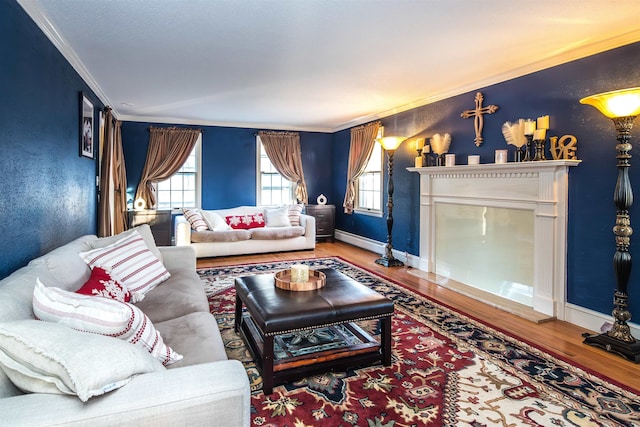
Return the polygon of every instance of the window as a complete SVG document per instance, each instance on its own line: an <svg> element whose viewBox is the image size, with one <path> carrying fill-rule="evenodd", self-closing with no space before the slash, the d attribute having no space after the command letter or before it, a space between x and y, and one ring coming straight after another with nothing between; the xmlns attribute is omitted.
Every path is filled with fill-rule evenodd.
<svg viewBox="0 0 640 427"><path fill-rule="evenodd" d="M358 179L357 186L357 197L355 210L363 213L382 214L382 165L383 155L381 145L376 142L373 150L364 172Z"/></svg>
<svg viewBox="0 0 640 427"><path fill-rule="evenodd" d="M270 206L292 204L295 199L294 190L294 184L282 176L275 168L269 159L266 153L259 137L257 137L257 167L258 171L257 176L257 205Z"/></svg>
<svg viewBox="0 0 640 427"><path fill-rule="evenodd" d="M202 135L200 135L191 153L183 165L171 178L157 183L157 209L191 208L200 206L200 196L201 192L200 179L200 151Z"/></svg>

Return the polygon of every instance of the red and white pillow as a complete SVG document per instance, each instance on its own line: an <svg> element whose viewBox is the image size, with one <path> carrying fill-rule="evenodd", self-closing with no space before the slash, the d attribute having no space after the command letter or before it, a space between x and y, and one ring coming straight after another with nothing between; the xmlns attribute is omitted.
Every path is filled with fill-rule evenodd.
<svg viewBox="0 0 640 427"><path fill-rule="evenodd" d="M109 272L112 277L126 287L131 294L131 299L134 303L142 300L145 294L152 290L159 284L170 277L170 274L159 259L151 252L138 231L134 229L134 232L111 245L80 253L80 257L93 269L99 267Z"/></svg>
<svg viewBox="0 0 640 427"><path fill-rule="evenodd" d="M200 212L194 210L188 209L183 209L183 214L184 216L190 224L192 229L196 231L205 231L209 229L209 226Z"/></svg>
<svg viewBox="0 0 640 427"><path fill-rule="evenodd" d="M265 227L265 221L263 213L255 213L257 214L234 215L225 217L226 222L234 229L248 229Z"/></svg>
<svg viewBox="0 0 640 427"><path fill-rule="evenodd" d="M79 289L75 292L80 294L98 296L109 298L122 302L131 302L131 296L128 289L117 281L106 271L100 267L95 267L92 271L89 280Z"/></svg>
<svg viewBox="0 0 640 427"><path fill-rule="evenodd" d="M108 298L101 298L69 292L59 288L44 286L38 278L33 292L33 310L36 317L41 320L62 324L73 329L121 339L144 348L165 366L172 364L184 358L165 344L162 338L150 320L140 309L133 305Z"/></svg>

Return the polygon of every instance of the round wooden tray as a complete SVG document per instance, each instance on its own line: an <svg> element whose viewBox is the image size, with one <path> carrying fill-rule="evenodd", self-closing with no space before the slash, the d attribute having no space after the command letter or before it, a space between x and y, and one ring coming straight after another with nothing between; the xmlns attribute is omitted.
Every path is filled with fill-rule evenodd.
<svg viewBox="0 0 640 427"><path fill-rule="evenodd" d="M320 289L325 286L326 280L326 275L322 272L309 269L309 281L300 283L295 282L291 282L291 270L284 270L280 271L275 274L275 286L281 289L292 291L304 291Z"/></svg>

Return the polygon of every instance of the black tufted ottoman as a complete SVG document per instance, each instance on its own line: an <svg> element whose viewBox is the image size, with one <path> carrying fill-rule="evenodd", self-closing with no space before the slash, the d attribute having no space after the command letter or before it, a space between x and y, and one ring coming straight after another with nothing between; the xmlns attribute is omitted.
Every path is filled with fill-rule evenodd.
<svg viewBox="0 0 640 427"><path fill-rule="evenodd" d="M394 311L393 302L376 292L333 269L321 269L326 275L326 284L322 289L307 291L290 291L276 288L273 274L249 276L235 279L236 298L235 321L235 331L241 331L263 376L263 392L270 395L274 386L300 377L333 369L342 370L348 367L361 366L379 361L388 366L391 362L391 317ZM307 340L321 340L323 332L318 332L319 337L313 338L313 331L340 326L335 334L339 335L346 331L351 340L347 346L287 357L274 360L274 338L281 341L283 336L293 337L292 342ZM360 328L354 322L368 319L380 319L381 339L379 343ZM247 315L242 315L243 304L247 310Z"/></svg>

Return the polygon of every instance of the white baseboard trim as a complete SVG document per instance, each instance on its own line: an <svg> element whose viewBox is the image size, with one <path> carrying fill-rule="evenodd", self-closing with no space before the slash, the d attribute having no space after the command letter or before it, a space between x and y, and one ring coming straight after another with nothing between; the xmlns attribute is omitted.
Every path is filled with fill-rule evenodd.
<svg viewBox="0 0 640 427"><path fill-rule="evenodd" d="M607 323L612 324L614 321L612 315L607 315L570 303L565 303L565 321L581 327L585 327L585 332L595 332L599 333L603 324ZM629 324L631 331L631 333L637 340L640 336L640 325L630 322Z"/></svg>
<svg viewBox="0 0 640 427"><path fill-rule="evenodd" d="M369 251L383 255L385 250L384 247L386 243L367 238L343 231L339 230L335 230L335 239ZM418 266L419 258L411 254L393 249L393 256L397 259L403 262L408 266L415 268Z"/></svg>
<svg viewBox="0 0 640 427"><path fill-rule="evenodd" d="M585 332L599 332L602 325L607 322L613 324L613 317L570 303L565 303L564 310L564 320L577 326L585 328ZM385 243L339 230L335 230L335 237L336 239L360 248L383 255ZM414 255L398 251L394 249L393 253L396 258L404 262L408 266L419 269L419 264L420 258ZM633 323L629 323L632 335L637 339L640 339L640 325Z"/></svg>

